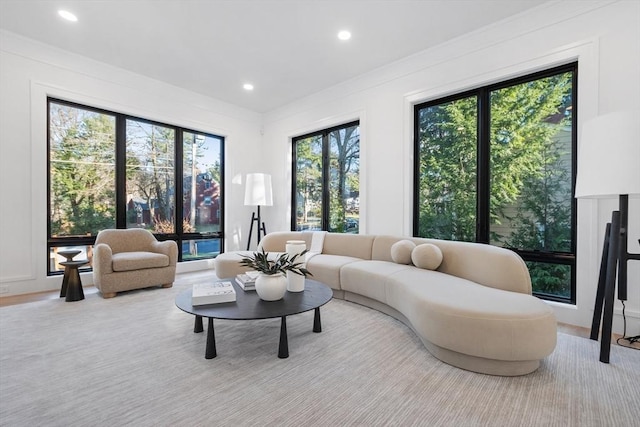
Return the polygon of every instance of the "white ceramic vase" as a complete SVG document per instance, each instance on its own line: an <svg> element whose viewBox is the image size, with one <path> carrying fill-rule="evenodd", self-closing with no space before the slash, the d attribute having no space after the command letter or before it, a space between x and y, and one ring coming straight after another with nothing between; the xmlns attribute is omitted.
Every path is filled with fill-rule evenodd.
<svg viewBox="0 0 640 427"><path fill-rule="evenodd" d="M305 285L305 277L297 274L287 270L287 290L291 292L300 292L304 291ZM306 244L304 240L290 240L286 242L286 251L289 257L302 253L306 248ZM302 267L306 267L306 262L304 262L304 258L299 258L295 260L302 263L303 261Z"/></svg>
<svg viewBox="0 0 640 427"><path fill-rule="evenodd" d="M284 274L281 273L272 275L267 275L260 273L255 282L255 288L258 295L262 300L269 301L274 301L282 299L287 289L287 280Z"/></svg>

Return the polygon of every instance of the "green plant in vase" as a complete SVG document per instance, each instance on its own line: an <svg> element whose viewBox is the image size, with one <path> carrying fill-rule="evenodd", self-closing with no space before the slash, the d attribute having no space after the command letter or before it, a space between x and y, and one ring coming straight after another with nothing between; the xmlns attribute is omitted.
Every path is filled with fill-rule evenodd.
<svg viewBox="0 0 640 427"><path fill-rule="evenodd" d="M305 250L300 253L292 255L286 253L270 258L269 253L263 250L242 257L240 264L260 273L255 283L255 288L257 293L260 298L266 301L274 301L283 298L287 290L287 282L286 273L289 272L305 277L312 274L305 268L303 258L308 251Z"/></svg>
<svg viewBox="0 0 640 427"><path fill-rule="evenodd" d="M275 275L280 273L284 274L289 271L302 276L313 276L304 266L304 261L299 261L309 250L305 250L290 257L286 252L274 258L269 259L269 253L263 250L255 252L251 255L243 256L240 264L254 270L266 275Z"/></svg>

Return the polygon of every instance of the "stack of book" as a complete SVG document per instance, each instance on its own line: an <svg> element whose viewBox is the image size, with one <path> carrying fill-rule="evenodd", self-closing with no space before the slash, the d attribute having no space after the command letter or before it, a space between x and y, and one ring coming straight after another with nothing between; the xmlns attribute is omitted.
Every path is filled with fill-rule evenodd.
<svg viewBox="0 0 640 427"><path fill-rule="evenodd" d="M227 281L221 282L193 284L192 295L192 304L193 306L231 302L236 301L236 294L231 282Z"/></svg>
<svg viewBox="0 0 640 427"><path fill-rule="evenodd" d="M237 275L235 279L237 283L243 290L247 291L251 290L255 290L255 281L259 273L255 271L246 271L248 272Z"/></svg>

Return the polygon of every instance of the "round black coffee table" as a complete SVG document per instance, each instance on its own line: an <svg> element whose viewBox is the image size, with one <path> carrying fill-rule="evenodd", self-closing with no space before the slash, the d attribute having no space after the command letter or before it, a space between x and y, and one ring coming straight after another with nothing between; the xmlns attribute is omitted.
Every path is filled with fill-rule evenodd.
<svg viewBox="0 0 640 427"><path fill-rule="evenodd" d="M281 317L281 324L278 357L285 358L289 357L286 324L286 316L302 313L311 310L315 310L313 332L321 332L320 307L330 301L333 295L331 288L324 284L307 278L305 282L305 290L301 292L286 292L283 299L276 301L264 301L260 299L255 291L243 291L233 279L220 280L232 282L236 293L236 302L231 302L196 306L192 306L192 289L187 289L178 294L175 301L177 307L187 313L195 315L194 333L203 332L202 317L208 318L208 327L205 359L211 359L217 356L213 319L242 320L254 320Z"/></svg>

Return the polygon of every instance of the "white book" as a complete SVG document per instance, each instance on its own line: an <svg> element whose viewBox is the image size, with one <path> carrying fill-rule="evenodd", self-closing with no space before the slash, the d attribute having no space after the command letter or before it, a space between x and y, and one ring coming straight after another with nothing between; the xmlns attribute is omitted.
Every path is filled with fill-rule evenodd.
<svg viewBox="0 0 640 427"><path fill-rule="evenodd" d="M245 285L251 285L255 284L256 279L249 275L245 273L241 273L236 276L236 281Z"/></svg>
<svg viewBox="0 0 640 427"><path fill-rule="evenodd" d="M260 273L258 271L250 270L243 273L246 274L251 279L254 281L256 280Z"/></svg>
<svg viewBox="0 0 640 427"><path fill-rule="evenodd" d="M236 300L236 294L232 283L228 281L218 282L194 284L192 292L192 306L229 302L232 302Z"/></svg>
<svg viewBox="0 0 640 427"><path fill-rule="evenodd" d="M245 283L244 283L238 278L235 279L235 280L238 285L245 291L248 291L255 290L255 282Z"/></svg>

